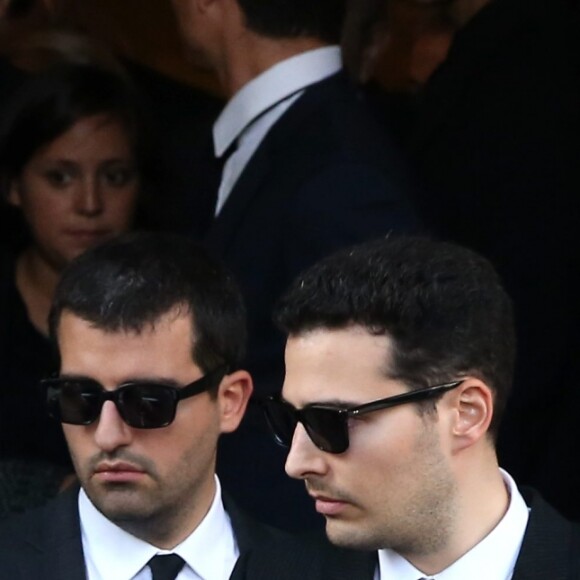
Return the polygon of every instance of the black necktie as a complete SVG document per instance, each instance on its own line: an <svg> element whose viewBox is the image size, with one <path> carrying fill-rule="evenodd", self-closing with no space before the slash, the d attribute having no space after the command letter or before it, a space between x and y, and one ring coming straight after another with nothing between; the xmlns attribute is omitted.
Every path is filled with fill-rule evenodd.
<svg viewBox="0 0 580 580"><path fill-rule="evenodd" d="M176 554L170 554L166 555L156 555L147 563L152 572L152 580L174 580L185 564L184 560Z"/></svg>

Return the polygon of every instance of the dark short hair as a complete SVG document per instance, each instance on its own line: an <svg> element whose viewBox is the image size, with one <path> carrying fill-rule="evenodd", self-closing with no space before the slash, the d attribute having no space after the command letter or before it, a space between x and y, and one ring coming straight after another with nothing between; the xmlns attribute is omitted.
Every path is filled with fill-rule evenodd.
<svg viewBox="0 0 580 580"><path fill-rule="evenodd" d="M141 97L128 79L121 73L101 66L88 64L58 64L28 78L14 94L3 112L0 128L0 191L5 197L13 180L18 178L26 165L37 152L70 129L76 122L94 115L106 115L121 123L127 134L139 170L142 174L149 167L150 149L150 139L146 109Z"/></svg>
<svg viewBox="0 0 580 580"><path fill-rule="evenodd" d="M340 39L344 22L346 7L346 0L237 0L246 19L246 26L251 30L265 36L276 38L314 37L328 43L338 43Z"/></svg>
<svg viewBox="0 0 580 580"><path fill-rule="evenodd" d="M244 307L240 292L230 273L198 244L176 234L142 232L125 234L89 250L74 260L65 270L56 288L49 319L50 334L58 349L58 326L63 312L67 311L103 330L113 332L125 331L138 333L150 326L175 308L182 308L192 316L194 335L192 339L192 359L203 371L208 372L224 364L231 370L238 368L244 356L246 332Z"/></svg>
<svg viewBox="0 0 580 580"><path fill-rule="evenodd" d="M491 264L475 252L453 244L412 237L393 237L367 243L344 250L323 260L299 276L290 289L281 300L276 317L280 327L292 336L320 328L339 329L358 324L374 334L387 336L393 341L392 359L387 370L389 376L403 381L411 390L449 381L468 374L482 379L494 392L494 414L489 432L495 435L511 387L515 354L515 337L512 304Z"/></svg>

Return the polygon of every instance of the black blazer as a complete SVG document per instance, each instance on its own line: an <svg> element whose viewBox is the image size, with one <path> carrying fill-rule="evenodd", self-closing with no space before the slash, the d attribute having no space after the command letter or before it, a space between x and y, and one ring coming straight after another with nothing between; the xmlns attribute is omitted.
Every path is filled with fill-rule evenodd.
<svg viewBox="0 0 580 580"><path fill-rule="evenodd" d="M323 537L317 534L302 536L293 535L255 522L242 513L226 498L224 502L232 523L240 551L240 556L231 576L231 580L333 580L363 578L372 579L373 559L366 554L337 549L329 545ZM63 493L44 507L0 522L0 578L6 580L86 580L77 498L79 490L75 489Z"/></svg>
<svg viewBox="0 0 580 580"><path fill-rule="evenodd" d="M400 152L381 132L362 98L343 74L339 73L308 88L271 129L238 180L222 210L210 229L206 239L206 244L228 263L241 285L248 308L250 337L248 367L254 375L258 392L272 391L281 385L283 340L273 329L271 314L275 301L302 270L337 248L394 232L408 232L418 228L410 202L413 186Z"/></svg>
<svg viewBox="0 0 580 580"><path fill-rule="evenodd" d="M521 491L531 511L522 546L514 571L513 580L580 580L580 526L565 519L555 510L534 490L524 488Z"/></svg>

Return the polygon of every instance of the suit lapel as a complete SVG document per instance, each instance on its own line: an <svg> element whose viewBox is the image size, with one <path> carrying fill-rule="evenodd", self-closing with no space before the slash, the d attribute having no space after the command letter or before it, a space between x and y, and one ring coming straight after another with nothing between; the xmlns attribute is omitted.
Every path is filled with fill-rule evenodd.
<svg viewBox="0 0 580 580"><path fill-rule="evenodd" d="M563 518L536 493L525 489L521 491L531 509L528 523L519 556L514 571L513 580L573 580L578 580L578 573L580 545L579 535L575 525Z"/></svg>
<svg viewBox="0 0 580 580"><path fill-rule="evenodd" d="M336 86L346 82L343 73L338 73L305 89L305 93L296 101L274 125L267 134L250 160L232 190L222 210L212 225L206 238L208 245L217 250L219 254L223 254L231 242L233 236L237 230L237 224L243 220L248 207L260 193L262 184L264 184L273 168L277 166L279 158L283 156L287 143L295 141L301 125L323 101L331 96L336 97Z"/></svg>
<svg viewBox="0 0 580 580"><path fill-rule="evenodd" d="M23 579L38 578L45 580L86 580L86 573L82 547L81 534L77 500L78 494L78 488L64 493L46 506L41 512L35 512L35 518L29 518L23 531L25 539L35 550L30 557L23 560L19 563L19 570ZM38 513L42 521L38 521Z"/></svg>
<svg viewBox="0 0 580 580"><path fill-rule="evenodd" d="M223 498L225 508L231 520L240 554L229 580L260 580L260 575L256 576L255 570L253 564L255 558L259 561L260 556L265 556L259 548L267 545L270 536L268 527L254 521L238 510L236 506L228 495L224 493ZM248 576L248 571L251 567L251 571Z"/></svg>
<svg viewBox="0 0 580 580"><path fill-rule="evenodd" d="M229 196L224 206L210 228L206 240L210 247L214 248L222 255L230 243L231 237L236 230L236 225L245 216L246 209L259 191L261 185L266 179L271 166L270 154L270 135L267 135L252 157L239 178Z"/></svg>

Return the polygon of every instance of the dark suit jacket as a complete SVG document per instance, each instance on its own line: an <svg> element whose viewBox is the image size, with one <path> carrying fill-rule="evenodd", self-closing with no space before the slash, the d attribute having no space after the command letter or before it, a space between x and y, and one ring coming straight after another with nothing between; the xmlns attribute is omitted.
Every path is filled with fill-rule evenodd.
<svg viewBox="0 0 580 580"><path fill-rule="evenodd" d="M513 575L513 580L578 580L580 576L580 526L565 519L547 503L543 499L537 492L523 488L522 493L531 511L523 542Z"/></svg>
<svg viewBox="0 0 580 580"><path fill-rule="evenodd" d="M250 323L249 369L254 373L258 393L270 392L280 387L283 368L281 355L283 348L282 337L274 333L271 317L275 301L302 270L338 248L393 232L407 232L418 228L410 202L412 187L403 157L379 130L365 103L342 73L309 87L271 129L243 172L221 212L211 227L206 240L208 246L225 259L241 284L246 299Z"/></svg>
<svg viewBox="0 0 580 580"><path fill-rule="evenodd" d="M226 498L224 502L232 523L240 551L240 557L231 576L231 580L352 580L358 578L372 578L373 560L366 554L337 549L329 545L323 537L316 535L305 537L296 536L255 522L242 513ZM44 507L4 521L0 523L0 578L14 580L86 580L77 502L78 490L74 489L62 494Z"/></svg>
<svg viewBox="0 0 580 580"><path fill-rule="evenodd" d="M342 247L393 232L409 232L417 228L410 198L413 187L403 157L382 133L360 97L344 75L340 73L309 87L271 129L243 172L207 236L206 244L229 265L241 286L248 310L249 344L246 366L253 376L257 395L280 390L284 376L283 356L285 339L274 327L271 317L275 302L300 272L324 256ZM275 448L261 416L250 408L241 430L222 438L218 470L227 488L243 506L274 525L296 527L313 524L316 516L300 482L291 482L283 472L284 455Z"/></svg>

